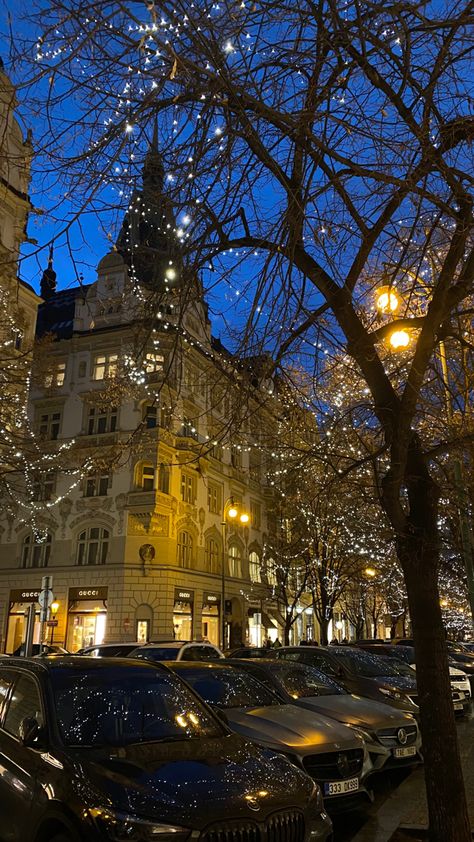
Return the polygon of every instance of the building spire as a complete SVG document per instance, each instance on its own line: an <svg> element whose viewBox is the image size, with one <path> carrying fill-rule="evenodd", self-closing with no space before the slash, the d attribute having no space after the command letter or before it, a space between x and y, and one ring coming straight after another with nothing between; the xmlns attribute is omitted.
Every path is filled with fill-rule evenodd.
<svg viewBox="0 0 474 842"><path fill-rule="evenodd" d="M48 267L44 270L40 285L40 291L41 297L45 300L47 300L54 296L56 292L56 281L57 275L53 267L53 256L54 252L53 245L51 243L49 252Z"/></svg>
<svg viewBox="0 0 474 842"><path fill-rule="evenodd" d="M143 172L143 190L147 193L161 195L163 191L164 179L164 167L162 157L159 149L158 132L158 121L156 117L154 124L152 139L144 161Z"/></svg>

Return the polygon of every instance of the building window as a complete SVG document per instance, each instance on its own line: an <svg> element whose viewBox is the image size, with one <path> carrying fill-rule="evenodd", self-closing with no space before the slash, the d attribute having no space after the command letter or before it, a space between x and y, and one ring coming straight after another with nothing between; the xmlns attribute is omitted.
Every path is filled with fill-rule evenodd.
<svg viewBox="0 0 474 842"><path fill-rule="evenodd" d="M157 424L157 416L158 410L156 405L145 404L143 412L143 418L144 424L146 429L152 429L156 428Z"/></svg>
<svg viewBox="0 0 474 842"><path fill-rule="evenodd" d="M197 429L195 425L195 422L185 417L183 420L181 431L181 436L185 437L194 438L196 439L198 435Z"/></svg>
<svg viewBox="0 0 474 842"><path fill-rule="evenodd" d="M22 568L43 568L47 566L50 557L52 537L49 533L43 536L34 536L30 532L25 538L23 542L21 564Z"/></svg>
<svg viewBox="0 0 474 842"><path fill-rule="evenodd" d="M55 491L56 479L56 473L52 471L45 473L35 473L32 481L33 499L36 501L50 501Z"/></svg>
<svg viewBox="0 0 474 842"><path fill-rule="evenodd" d="M45 379L45 388L55 387L53 386L59 387L63 386L65 381L66 363L64 362L60 362L53 365L52 370L46 374Z"/></svg>
<svg viewBox="0 0 474 842"><path fill-rule="evenodd" d="M254 551L249 553L249 572L251 581L257 583L261 583L261 569L260 558L258 554Z"/></svg>
<svg viewBox="0 0 474 842"><path fill-rule="evenodd" d="M144 362L145 369L148 374L163 371L164 365L164 356L156 353L151 352L146 354Z"/></svg>
<svg viewBox="0 0 474 842"><path fill-rule="evenodd" d="M239 547L235 545L230 545L228 552L228 559L229 577L240 578L242 577L242 564L241 553Z"/></svg>
<svg viewBox="0 0 474 842"><path fill-rule="evenodd" d="M185 531L181 531L178 535L177 554L178 565L185 567L191 567L193 558L193 539L189 532Z"/></svg>
<svg viewBox="0 0 474 842"><path fill-rule="evenodd" d="M188 474L182 473L181 476L181 499L185 502L190 503L194 503L196 498L196 478Z"/></svg>
<svg viewBox="0 0 474 842"><path fill-rule="evenodd" d="M83 360L79 362L78 367L78 377L82 379L86 377L87 371L87 361Z"/></svg>
<svg viewBox="0 0 474 842"><path fill-rule="evenodd" d="M14 349L19 352L22 348L23 343L24 335L21 329L15 328L13 331L13 335Z"/></svg>
<svg viewBox="0 0 474 842"><path fill-rule="evenodd" d="M252 527L256 529L260 529L261 525L261 505L258 501L250 500L250 511L251 523Z"/></svg>
<svg viewBox="0 0 474 842"><path fill-rule="evenodd" d="M116 375L117 371L118 355L116 354L97 355L94 360L93 373L93 380L103 380L107 378L112 378Z"/></svg>
<svg viewBox="0 0 474 842"><path fill-rule="evenodd" d="M208 487L208 506L209 512L216 514L222 514L222 491L221 486L213 483L209 482Z"/></svg>
<svg viewBox="0 0 474 842"><path fill-rule="evenodd" d="M143 465L141 472L141 486L144 491L153 491L154 487L155 475L155 470L153 466L149 465Z"/></svg>
<svg viewBox="0 0 474 842"><path fill-rule="evenodd" d="M249 454L249 475L251 479L259 483L261 479L261 456L259 452L254 449L252 449Z"/></svg>
<svg viewBox="0 0 474 842"><path fill-rule="evenodd" d="M219 546L216 540L212 538L208 538L206 542L205 549L206 569L212 573L218 573L220 570L220 562L221 564Z"/></svg>
<svg viewBox="0 0 474 842"><path fill-rule="evenodd" d="M231 464L235 469L240 470L242 466L242 456L241 449L235 446L231 447Z"/></svg>
<svg viewBox="0 0 474 842"><path fill-rule="evenodd" d="M89 497L106 496L108 492L109 482L110 479L108 474L95 474L86 478L85 485L84 496Z"/></svg>
<svg viewBox="0 0 474 842"><path fill-rule="evenodd" d="M48 412L40 415L38 429L39 435L44 439L53 440L57 440L59 434L61 423L61 411Z"/></svg>
<svg viewBox="0 0 474 842"><path fill-rule="evenodd" d="M90 527L79 534L76 561L79 566L105 564L109 545L109 531L101 527Z"/></svg>
<svg viewBox="0 0 474 842"><path fill-rule="evenodd" d="M172 422L172 413L170 407L161 407L160 414L160 426L167 430L171 430Z"/></svg>
<svg viewBox="0 0 474 842"><path fill-rule="evenodd" d="M159 466L158 485L159 491L165 494L169 494L170 484L170 468L162 462Z"/></svg>
<svg viewBox="0 0 474 842"><path fill-rule="evenodd" d="M87 434L90 435L114 432L117 427L117 407L112 407L107 409L100 407L90 407L89 410L88 417Z"/></svg>
<svg viewBox="0 0 474 842"><path fill-rule="evenodd" d="M221 444L217 441L213 441L212 446L209 452L212 457L220 461L224 460L223 459L223 449Z"/></svg>
<svg viewBox="0 0 474 842"><path fill-rule="evenodd" d="M278 581L275 562L273 558L269 558L266 563L266 576L268 585L274 587L278 586Z"/></svg>

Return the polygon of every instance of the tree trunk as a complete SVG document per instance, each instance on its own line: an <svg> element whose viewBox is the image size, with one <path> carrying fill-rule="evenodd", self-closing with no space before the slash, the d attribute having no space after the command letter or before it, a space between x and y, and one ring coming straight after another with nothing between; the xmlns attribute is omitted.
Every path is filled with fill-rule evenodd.
<svg viewBox="0 0 474 842"><path fill-rule="evenodd" d="M405 474L405 486L408 493L409 512L401 529L400 506L392 506L393 526L398 527L397 551L404 573L416 652L417 680L420 710L430 834L430 842L472 842L451 692L445 634L442 618L438 585L439 557L438 513L439 488L430 475L420 449L415 440L410 447ZM388 515L391 508L390 488L385 501Z"/></svg>
<svg viewBox="0 0 474 842"><path fill-rule="evenodd" d="M328 629L329 621L325 615L319 620L320 630L320 641L321 645L328 645Z"/></svg>

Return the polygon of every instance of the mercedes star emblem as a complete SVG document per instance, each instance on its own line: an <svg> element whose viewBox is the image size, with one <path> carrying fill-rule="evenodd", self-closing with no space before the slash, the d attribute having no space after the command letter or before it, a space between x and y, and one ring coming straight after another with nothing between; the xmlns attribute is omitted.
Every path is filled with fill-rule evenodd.
<svg viewBox="0 0 474 842"><path fill-rule="evenodd" d="M407 741L408 737L407 733L404 728L400 728L398 731L397 736L398 740L401 745L405 745Z"/></svg>

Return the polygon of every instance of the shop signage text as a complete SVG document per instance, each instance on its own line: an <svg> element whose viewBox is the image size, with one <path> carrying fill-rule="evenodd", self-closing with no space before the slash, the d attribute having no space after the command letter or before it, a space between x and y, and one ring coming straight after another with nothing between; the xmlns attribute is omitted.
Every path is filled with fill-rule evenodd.
<svg viewBox="0 0 474 842"><path fill-rule="evenodd" d="M69 588L69 599L72 601L85 600L98 599L103 600L107 599L108 589L107 587L99 587L95 588Z"/></svg>
<svg viewBox="0 0 474 842"><path fill-rule="evenodd" d="M177 588L175 588L175 601L179 601L194 602L194 591L190 591Z"/></svg>
<svg viewBox="0 0 474 842"><path fill-rule="evenodd" d="M37 602L39 597L40 589L36 590L26 590L16 589L10 591L10 602Z"/></svg>
<svg viewBox="0 0 474 842"><path fill-rule="evenodd" d="M203 596L203 604L215 604L220 603L221 598L220 595L213 593L204 593Z"/></svg>

